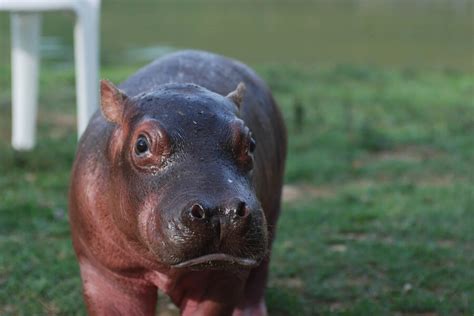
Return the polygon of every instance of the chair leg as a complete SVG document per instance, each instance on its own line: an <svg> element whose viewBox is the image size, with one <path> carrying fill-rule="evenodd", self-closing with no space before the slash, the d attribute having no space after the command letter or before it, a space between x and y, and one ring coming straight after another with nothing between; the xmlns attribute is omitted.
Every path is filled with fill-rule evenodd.
<svg viewBox="0 0 474 316"><path fill-rule="evenodd" d="M37 115L38 93L39 48L41 24L41 16L36 13L11 13L12 65L12 146L17 150L29 150L33 148L35 144L36 121Z"/></svg>
<svg viewBox="0 0 474 316"><path fill-rule="evenodd" d="M99 34L100 30L99 19L99 8L95 7L88 1L83 1L77 12L77 19L74 31L76 80L76 95L78 107L78 136L79 138L87 126L89 119L98 107L99 93L98 77L99 73Z"/></svg>

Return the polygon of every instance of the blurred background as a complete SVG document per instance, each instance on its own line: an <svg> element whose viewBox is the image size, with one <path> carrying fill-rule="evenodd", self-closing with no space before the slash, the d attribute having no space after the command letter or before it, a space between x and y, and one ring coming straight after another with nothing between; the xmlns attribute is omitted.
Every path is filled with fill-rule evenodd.
<svg viewBox="0 0 474 316"><path fill-rule="evenodd" d="M289 134L289 148L282 214L274 247L267 297L270 315L473 315L474 308L474 118L474 0L403 0L209 1L103 0L101 14L101 77L119 83L139 68L163 54L185 48L208 50L239 59L252 67L267 81L283 111ZM44 13L41 43L40 97L37 145L32 152L16 152L11 149L11 88L9 15L3 11L0 15L0 315L57 315L84 314L78 269L71 246L67 218L67 195L70 171L76 144L73 36L74 15L63 12ZM163 315L177 315L175 310L163 296L159 312Z"/></svg>
<svg viewBox="0 0 474 316"><path fill-rule="evenodd" d="M104 0L102 6L102 28L101 57L102 65L119 65L147 62L169 51L185 48L194 48L214 51L252 64L271 63L286 63L329 65L345 63L380 66L472 70L474 66L473 57L473 2L469 0L389 0L283 1L199 1ZM65 67L73 62L72 14L45 14L41 49L43 61L50 61ZM9 60L9 19L5 14L1 22L1 62L6 65Z"/></svg>

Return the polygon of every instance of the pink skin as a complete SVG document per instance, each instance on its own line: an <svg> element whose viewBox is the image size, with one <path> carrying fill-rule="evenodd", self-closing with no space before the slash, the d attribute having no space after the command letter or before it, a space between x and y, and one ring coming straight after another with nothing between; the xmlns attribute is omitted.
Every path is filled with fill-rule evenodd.
<svg viewBox="0 0 474 316"><path fill-rule="evenodd" d="M155 315L158 288L167 294L180 310L182 315L249 315L258 316L267 315L264 294L268 272L270 250L280 208L280 200L286 150L286 131L281 115L269 90L253 71L241 63L204 52L186 51L168 56L147 66L128 79L121 87L124 94L109 83L102 83L101 99L102 113L97 112L91 120L79 144L72 172L69 199L69 215L73 242L80 268L85 302L89 315ZM171 131L179 131L179 136L187 135L181 144L190 149L180 156L189 159L161 182L150 183L160 177L159 172L151 177L147 170L130 167L130 163L159 166L161 158L171 155L171 143L177 139L168 139L159 133L153 137L163 142L150 142L162 146L144 159L132 155L137 131L132 123L137 114L155 118ZM264 260L256 267L228 266L221 270L207 269L177 268L172 266L206 254L215 254L219 252L249 260ZM139 108L131 98L153 91L160 94L160 87L173 81L182 92L197 91L189 100L194 100L207 111L196 112L196 108L175 102L157 103L170 95L164 94ZM188 214L188 203L200 203L210 211L224 209L236 217L220 223L220 240L208 232L215 228L196 217L190 224L173 214ZM253 160L252 185L242 176L243 168L249 160L247 148L249 141L243 132L227 138L243 124L256 136L257 144ZM221 155L226 147L216 145L225 138L239 154L231 167L228 155ZM232 129L221 124L213 130L212 123L219 118L223 123L233 112L242 121ZM238 199L253 212L251 216L238 215L237 208L231 205L232 199ZM192 158L201 153L206 153L200 169ZM147 130L160 130L151 124L141 126ZM243 86L238 83L244 81L247 92L243 95ZM190 125L180 125L184 119L190 120ZM203 129L193 134L192 129L197 126ZM179 115L170 111L180 107ZM163 112L164 106L176 106ZM179 235L184 231L192 231L189 235ZM215 109L214 104L222 104L222 108ZM254 245L263 240L260 249ZM159 214L155 219L150 214ZM170 242L170 235L176 242Z"/></svg>

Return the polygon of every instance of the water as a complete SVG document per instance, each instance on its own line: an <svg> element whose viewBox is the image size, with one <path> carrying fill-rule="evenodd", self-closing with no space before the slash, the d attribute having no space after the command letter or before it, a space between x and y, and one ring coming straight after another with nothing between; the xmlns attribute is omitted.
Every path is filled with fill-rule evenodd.
<svg viewBox="0 0 474 316"><path fill-rule="evenodd" d="M292 63L329 65L342 63L378 65L392 67L449 68L470 71L474 70L474 0L337 0L299 1L242 1L202 0L196 1L104 0L102 14L102 63L111 65L123 63L145 62L174 49L195 48L210 50L240 59L250 64L265 63ZM72 42L73 16L69 13L49 13L44 16L42 51L44 59L62 62L72 62ZM0 63L4 65L9 61L8 16L2 12L0 16Z"/></svg>

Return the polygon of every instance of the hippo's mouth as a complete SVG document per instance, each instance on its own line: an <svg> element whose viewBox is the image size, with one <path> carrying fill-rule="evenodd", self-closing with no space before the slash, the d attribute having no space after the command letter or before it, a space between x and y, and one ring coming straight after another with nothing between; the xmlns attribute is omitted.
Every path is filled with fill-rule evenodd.
<svg viewBox="0 0 474 316"><path fill-rule="evenodd" d="M259 262L254 259L237 257L222 253L215 253L213 254L205 255L181 262L172 266L175 268L188 268L188 267L200 269L211 268L217 268L215 269L224 268L234 267L247 268L252 268L258 265Z"/></svg>

